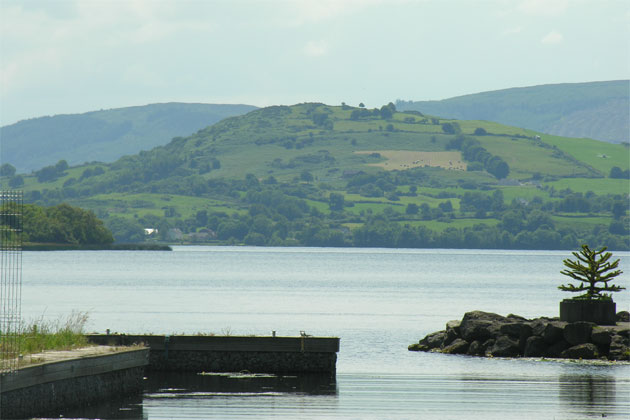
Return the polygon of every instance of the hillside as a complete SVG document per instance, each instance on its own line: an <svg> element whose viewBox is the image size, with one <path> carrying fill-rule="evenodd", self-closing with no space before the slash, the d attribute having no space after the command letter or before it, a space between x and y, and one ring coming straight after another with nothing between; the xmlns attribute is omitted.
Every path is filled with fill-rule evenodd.
<svg viewBox="0 0 630 420"><path fill-rule="evenodd" d="M547 85L499 90L468 95L437 101L397 101L396 106L401 110L413 110L449 118L493 121L555 135L580 138L590 138L615 143L630 142L630 80Z"/></svg>
<svg viewBox="0 0 630 420"><path fill-rule="evenodd" d="M38 169L64 159L71 165L75 165L93 161L112 162L124 155L133 154L168 143L174 136L185 136L227 117L244 114L256 108L248 105L231 105L164 103L97 111L80 114L59 115L25 120L0 128L1 156L2 163L11 163L20 173Z"/></svg>
<svg viewBox="0 0 630 420"><path fill-rule="evenodd" d="M3 179L23 188L28 202L53 205L63 201L96 211L119 241L141 241L145 238L143 228L158 228L158 238L165 241L244 243L259 245L295 245L571 249L586 241L594 246L605 243L612 249L629 249L627 207L630 165L627 146L586 139L571 139L484 121L448 120L415 112L397 112L393 103L373 110L311 103L258 109L242 116L228 118L184 138L179 136L166 145L106 164L94 163L72 167L60 163L32 174Z"/></svg>

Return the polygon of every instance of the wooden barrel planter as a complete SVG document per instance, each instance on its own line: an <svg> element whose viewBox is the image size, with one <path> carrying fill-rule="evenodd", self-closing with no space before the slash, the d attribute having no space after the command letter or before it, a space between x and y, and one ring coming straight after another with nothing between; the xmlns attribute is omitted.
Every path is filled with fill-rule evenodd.
<svg viewBox="0 0 630 420"><path fill-rule="evenodd" d="M595 323L599 325L616 325L616 305L614 301L610 300L563 299L560 303L560 320L568 322L586 321Z"/></svg>

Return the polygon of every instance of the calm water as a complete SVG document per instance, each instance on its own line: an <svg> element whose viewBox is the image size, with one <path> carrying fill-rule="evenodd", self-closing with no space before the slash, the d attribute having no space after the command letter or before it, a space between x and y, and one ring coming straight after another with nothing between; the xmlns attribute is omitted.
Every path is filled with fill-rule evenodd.
<svg viewBox="0 0 630 420"><path fill-rule="evenodd" d="M448 320L461 318L464 312L476 309L504 314L513 313L528 317L557 316L559 300L567 296L555 287L565 280L558 274L570 252L522 251L346 249L301 248L177 247L171 252L24 252L22 313L25 319L61 319L73 310L90 312L89 331L160 334L203 333L242 335L298 335L301 330L313 335L342 337L335 382L324 378L195 376L149 377L143 398L112 403L87 413L66 413L71 416L151 419L264 418L344 419L489 418L626 418L630 417L630 365L596 365L579 363L489 359L409 352L406 347L430 332L442 329ZM616 294L618 310L630 308L630 293ZM630 253L615 253L622 259L621 268L630 271ZM629 276L625 273L617 283L630 287Z"/></svg>

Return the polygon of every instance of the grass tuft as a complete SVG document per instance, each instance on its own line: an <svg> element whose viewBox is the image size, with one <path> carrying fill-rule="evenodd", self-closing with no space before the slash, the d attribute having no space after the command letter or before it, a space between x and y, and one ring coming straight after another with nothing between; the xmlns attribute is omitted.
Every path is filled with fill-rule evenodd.
<svg viewBox="0 0 630 420"><path fill-rule="evenodd" d="M55 321L44 321L42 318L29 324L23 324L15 338L17 346L21 355L25 355L37 353L47 350L68 350L76 348L88 346L88 341L84 333L84 329L89 317L86 312L72 312L69 316ZM5 351L0 353L4 355ZM12 352L6 352L8 355Z"/></svg>

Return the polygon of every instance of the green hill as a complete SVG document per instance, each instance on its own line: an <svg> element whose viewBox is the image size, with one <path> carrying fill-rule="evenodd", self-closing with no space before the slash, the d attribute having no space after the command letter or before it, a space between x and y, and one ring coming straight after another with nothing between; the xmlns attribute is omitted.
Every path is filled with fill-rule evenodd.
<svg viewBox="0 0 630 420"><path fill-rule="evenodd" d="M585 139L576 139L547 135L506 125L482 121L449 120L413 112L396 112L393 104L374 110L311 103L263 108L242 116L227 118L188 137L177 137L166 145L124 157L110 164L93 163L69 168L61 163L21 177L27 201L50 205L65 201L97 212L119 241L143 241L143 228L159 228L158 238L167 241L213 241L262 245L301 245L566 249L587 242L593 245L606 244L613 249L629 249L627 207L630 165L627 146ZM15 176L6 180L19 185ZM622 177L611 180L611 172Z"/></svg>
<svg viewBox="0 0 630 420"><path fill-rule="evenodd" d="M396 106L401 110L414 110L450 118L494 121L510 125L527 128L545 133L571 137L596 139L615 143L630 142L630 99L630 80L615 81L547 85L499 90L468 95L437 101L397 101Z"/></svg>
<svg viewBox="0 0 630 420"><path fill-rule="evenodd" d="M241 115L256 108L248 105L231 105L164 103L97 111L80 114L59 115L25 120L0 128L1 150L2 163L11 163L20 173L35 170L63 159L72 165L95 161L111 162L126 154L133 154L168 143L174 136L191 134L226 117Z"/></svg>

